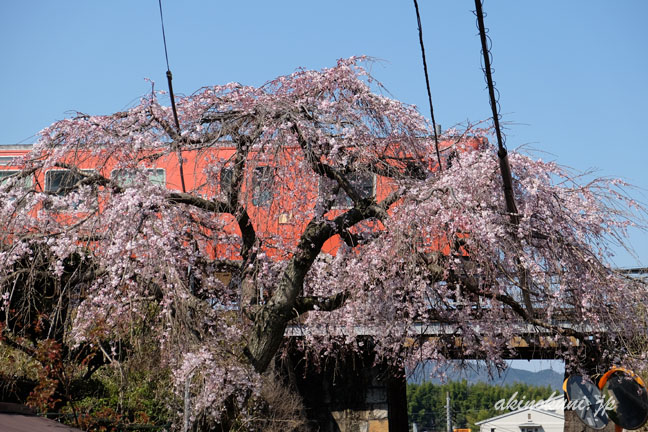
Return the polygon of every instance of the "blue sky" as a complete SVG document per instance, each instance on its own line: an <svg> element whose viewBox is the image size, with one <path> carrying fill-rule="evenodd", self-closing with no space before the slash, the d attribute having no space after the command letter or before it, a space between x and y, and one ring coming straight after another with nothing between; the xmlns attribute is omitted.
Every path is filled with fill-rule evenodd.
<svg viewBox="0 0 648 432"><path fill-rule="evenodd" d="M545 153L539 155L579 170L597 169L597 175L621 177L643 189L634 196L648 203L648 140L643 129L648 117L648 28L644 21L648 13L648 2L640 0L616 2L598 0L542 1L485 0L486 24L492 37L495 74L510 149L524 145ZM245 1L163 1L170 63L176 92L189 94L204 86L234 81L257 86L276 76L294 71L298 67L319 68L333 65L338 58L364 54L380 59L371 70L396 99L419 106L424 114L428 112L413 3L409 1ZM0 53L3 66L0 70L0 144L31 143L39 130L75 111L104 115L128 107L151 88L144 78L152 78L160 90L166 86L164 57L157 0L68 0L4 1L0 5ZM468 120L477 121L489 116L488 98L480 66L480 54L472 0L419 0L437 122L446 127ZM648 234L634 231L631 238L641 262L622 253L617 260L618 266L648 265Z"/></svg>

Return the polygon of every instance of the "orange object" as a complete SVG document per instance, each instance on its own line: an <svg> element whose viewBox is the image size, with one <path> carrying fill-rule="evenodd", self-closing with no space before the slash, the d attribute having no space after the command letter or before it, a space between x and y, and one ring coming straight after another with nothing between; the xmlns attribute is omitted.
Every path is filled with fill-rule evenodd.
<svg viewBox="0 0 648 432"><path fill-rule="evenodd" d="M601 391L611 375L616 372L623 372L629 375L638 383L643 387L645 387L643 380L637 375L633 372L627 369L619 367L613 367L603 375L599 381L598 386Z"/></svg>

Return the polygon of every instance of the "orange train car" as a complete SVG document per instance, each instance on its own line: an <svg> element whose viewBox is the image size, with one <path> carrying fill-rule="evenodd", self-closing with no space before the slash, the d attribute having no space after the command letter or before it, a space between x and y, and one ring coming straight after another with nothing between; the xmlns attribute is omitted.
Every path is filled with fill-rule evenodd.
<svg viewBox="0 0 648 432"><path fill-rule="evenodd" d="M243 190L252 224L257 231L263 226L263 231L295 245L308 221L302 215L313 209L319 192L321 179L296 173L293 179L281 179L301 190L301 201L291 206L290 198L278 195L272 184L263 181L264 166L260 165L255 167L246 183L251 190ZM218 192L207 186L205 167L215 161L223 162L231 158L235 149L223 147L199 152L193 150L183 151L183 166L185 187L188 192L196 193L207 198L213 198ZM177 157L172 153L156 159L154 163L141 162L139 166L148 170L148 177L151 182L171 190L180 191L182 182ZM108 178L122 182L128 182L128 174L125 170L117 168L119 161L116 155L97 156L78 152L74 155L74 165L80 170L93 170ZM38 172L27 181L27 186L39 191L64 193L65 187L70 181L70 173L67 169L53 168ZM20 158L30 153L31 145L0 146L0 183L9 176L15 174L21 169ZM367 196L375 196L377 200L383 199L394 189L393 184L388 178L369 174L356 176L353 181L361 192ZM237 259L239 254L230 244L208 244L210 255L226 258ZM351 202L342 194L337 197L334 207L328 214L333 216L351 207ZM478 148L484 143L482 138L468 138L463 140L459 152ZM324 243L323 251L334 255L341 242L338 236ZM446 161L451 157L455 140L450 139L440 142ZM238 226L230 215L230 220L224 229L233 236L241 236ZM272 242L264 244L265 251L281 259L281 248L273 248ZM227 167L220 171L220 188L228 182ZM435 239L432 248L444 250L449 248L440 244L448 242ZM276 163L291 163L280 160Z"/></svg>

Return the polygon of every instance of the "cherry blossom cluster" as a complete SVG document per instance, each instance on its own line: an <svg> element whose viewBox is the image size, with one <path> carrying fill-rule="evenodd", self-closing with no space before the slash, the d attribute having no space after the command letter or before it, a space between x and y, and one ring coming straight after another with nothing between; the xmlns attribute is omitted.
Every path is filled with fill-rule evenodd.
<svg viewBox="0 0 648 432"><path fill-rule="evenodd" d="M380 94L381 86L361 66L365 58L350 58L322 71L299 70L256 88L235 83L205 88L177 102L180 130L176 129L170 108L162 105L154 92L126 111L104 116L78 115L47 127L32 152L21 161L24 170L0 184L0 223L3 227L0 255L0 293L5 311L12 302L19 270L40 263L72 293L64 337L71 346L127 339L144 327L154 330L180 399L189 384L195 414L220 420L223 410L258 395L267 352L277 356L284 334L296 335L307 353L322 356L370 344L379 357L403 365L423 359L446 360L458 355L484 357L498 365L519 334L543 334L568 356L578 356L578 336L628 340L646 330L646 316L623 319L648 299L645 285L612 269L609 244L622 241L643 210L625 194L623 182L598 178L585 184L563 167L515 152L509 153L519 214L506 214L498 156L487 140L488 128L451 129L441 136L445 164L440 171L428 123L414 108ZM63 191L46 190L45 173L52 169L73 172L75 180ZM375 180L371 196L356 187L361 174ZM166 184L149 181L150 169L167 168ZM128 174L128 183L110 175L116 171Z"/></svg>

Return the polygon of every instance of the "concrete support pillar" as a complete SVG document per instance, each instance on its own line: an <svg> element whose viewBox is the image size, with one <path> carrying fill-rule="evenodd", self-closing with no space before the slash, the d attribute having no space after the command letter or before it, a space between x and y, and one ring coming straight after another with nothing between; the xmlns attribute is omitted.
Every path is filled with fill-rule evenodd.
<svg viewBox="0 0 648 432"><path fill-rule="evenodd" d="M389 423L389 432L408 432L408 417L406 392L407 388L407 383L404 369L394 371L392 376L388 379L387 386L388 417Z"/></svg>
<svg viewBox="0 0 648 432"><path fill-rule="evenodd" d="M304 404L311 429L323 432L408 432L406 389L406 381L404 373L382 364L374 364L374 353L368 349L364 354L354 353L342 358L321 359L320 368L310 365L296 352L291 362L294 381Z"/></svg>

